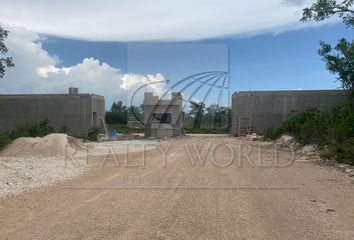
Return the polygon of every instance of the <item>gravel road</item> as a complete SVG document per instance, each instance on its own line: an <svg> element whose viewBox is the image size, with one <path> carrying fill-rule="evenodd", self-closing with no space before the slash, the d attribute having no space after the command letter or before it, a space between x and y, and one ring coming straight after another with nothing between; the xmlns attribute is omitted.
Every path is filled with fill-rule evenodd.
<svg viewBox="0 0 354 240"><path fill-rule="evenodd" d="M322 239L354 239L354 185L346 174L332 167L318 165L302 157L293 156L289 151L275 150L273 145L267 143L249 142L225 137L196 136L160 142L157 148L140 153L109 155L89 159L92 171L75 180L69 180L49 187L37 188L22 194L0 200L0 239L206 239Z"/></svg>

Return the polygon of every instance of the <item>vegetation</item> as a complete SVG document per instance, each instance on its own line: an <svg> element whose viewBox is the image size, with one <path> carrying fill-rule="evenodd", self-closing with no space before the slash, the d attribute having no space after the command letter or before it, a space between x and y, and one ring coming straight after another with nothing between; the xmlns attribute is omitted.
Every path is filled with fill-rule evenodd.
<svg viewBox="0 0 354 240"><path fill-rule="evenodd" d="M348 28L354 26L354 12L351 8L353 4L354 0L345 0L338 4L336 0L317 0L317 2L313 3L311 7L305 8L303 11L303 16L301 21L310 21L308 20L322 21L335 15L339 15L342 19L344 23Z"/></svg>
<svg viewBox="0 0 354 240"><path fill-rule="evenodd" d="M15 139L21 137L42 137L55 132L54 128L50 126L49 125L49 121L46 119L40 122L30 121L16 126L15 130L11 131L10 135L11 139Z"/></svg>
<svg viewBox="0 0 354 240"><path fill-rule="evenodd" d="M184 129L186 133L204 133L208 134L219 133L223 134L228 133L231 125L231 109L228 107L221 107L214 103L206 108L205 103L190 101L189 111L182 113ZM143 125L138 122L143 120L143 105L126 107L121 101L112 103L111 110L106 112L106 121L110 129L115 129L119 134L139 133L143 133ZM128 121L134 121L136 126L140 126L134 130L131 126L128 126Z"/></svg>
<svg viewBox="0 0 354 240"><path fill-rule="evenodd" d="M110 111L107 111L106 114L106 120L107 124L127 124L127 117L128 113L127 111L127 107L123 105L123 104L120 100L118 103L114 102L111 107Z"/></svg>
<svg viewBox="0 0 354 240"><path fill-rule="evenodd" d="M6 55L8 51L8 49L5 44L4 42L7 37L8 37L9 31L5 30L0 23L0 78L3 78L5 74L5 68L8 67L13 67L15 66L12 60L12 57L7 57ZM2 99L0 99L0 113L1 115L3 105L2 103ZM1 142L0 144L1 146Z"/></svg>
<svg viewBox="0 0 354 240"><path fill-rule="evenodd" d="M68 127L64 125L64 126L61 127L58 132L61 133L69 135L73 135L71 133L70 127L69 129Z"/></svg>
<svg viewBox="0 0 354 240"><path fill-rule="evenodd" d="M1 132L0 130L0 148L1 148L10 143L14 140L20 137L42 137L54 132L55 132L54 128L50 126L49 125L49 121L46 119L40 122L36 122L32 121L17 125L15 129L13 131L9 132Z"/></svg>
<svg viewBox="0 0 354 240"><path fill-rule="evenodd" d="M354 40L348 40L341 38L335 47L333 47L323 41L320 42L321 47L318 51L323 60L326 64L328 70L332 73L337 75L337 79L341 84L342 89L345 91L349 99L350 104L354 105ZM354 28L354 10L352 10L354 0L345 0L338 4L336 0L317 0L312 6L303 10L303 16L301 21L310 21L308 20L322 21L333 16L338 15L343 21L347 28Z"/></svg>
<svg viewBox="0 0 354 240"><path fill-rule="evenodd" d="M197 103L199 102L190 101L190 110L188 113L189 116L194 119L193 124L193 129L200 129L202 124L204 114L205 104L202 102Z"/></svg>
<svg viewBox="0 0 354 240"><path fill-rule="evenodd" d="M285 133L294 136L296 141L302 145L311 144L315 144L319 147L322 157L329 159L333 159L341 163L346 163L354 165L354 66L354 40L348 41L342 37L334 48L330 45L322 41L320 43L321 48L318 51L328 70L332 73L337 75L337 80L341 83L341 87L349 98L346 103L328 108L317 109L313 108L300 112L296 112L278 128L269 129L265 134L265 138L273 140L277 139L280 135ZM354 12L351 8L353 4L354 0L345 0L340 3L334 0L318 0L312 6L303 10L303 16L302 21L314 20L321 21L338 14L345 24L348 28L354 28Z"/></svg>
<svg viewBox="0 0 354 240"><path fill-rule="evenodd" d="M144 131L144 129L130 129L127 124L108 124L108 128L111 129L115 129L119 135L120 134L127 135L131 133L143 133Z"/></svg>
<svg viewBox="0 0 354 240"><path fill-rule="evenodd" d="M129 121L134 121L143 122L143 105L138 106L140 107L136 106L131 106L127 108L128 118ZM141 125L140 123L139 125Z"/></svg>
<svg viewBox="0 0 354 240"><path fill-rule="evenodd" d="M8 67L14 67L14 64L12 60L12 57L7 57L6 55L8 51L8 49L5 44L4 42L7 37L8 37L9 31L5 30L0 24L0 78L3 78L5 73L5 68Z"/></svg>
<svg viewBox="0 0 354 240"><path fill-rule="evenodd" d="M10 138L8 135L9 134L3 133L5 132L0 131L0 149L7 145L8 144L10 144L12 140Z"/></svg>
<svg viewBox="0 0 354 240"><path fill-rule="evenodd" d="M340 105L329 108L315 109L317 108L311 108L301 112L294 112L290 118L283 123L277 128L268 129L265 134L265 139L274 140L278 138L283 134L288 134L294 136L295 140L302 145L310 144L314 144L318 146L323 157L328 159L332 159L342 163L354 164L354 111L348 102Z"/></svg>
<svg viewBox="0 0 354 240"><path fill-rule="evenodd" d="M128 119L130 121L143 121L143 106L141 105L140 107L134 106L127 107L120 101L118 102L114 102L111 107L110 111L107 111L105 116L107 125L109 129L115 129L118 133L123 134L135 133L139 133L143 132L143 129L139 128L140 129L129 129L128 123Z"/></svg>
<svg viewBox="0 0 354 240"><path fill-rule="evenodd" d="M86 138L85 136L85 140L94 141L98 141L98 139L99 129L94 127L92 128L90 128L88 132Z"/></svg>
<svg viewBox="0 0 354 240"><path fill-rule="evenodd" d="M185 128L185 133L190 134L229 134L230 130L229 128L214 128L216 129L210 128L203 128L197 129L189 128Z"/></svg>
<svg viewBox="0 0 354 240"><path fill-rule="evenodd" d="M54 133L63 133L71 135L70 129L68 127L64 126L57 130L49 125L49 121L46 119L40 122L31 121L27 122L17 125L13 131L8 132L4 132L0 131L0 149L10 143L14 140L20 137L43 137L49 134ZM84 138L91 141L97 141L98 137L99 129L97 128L91 128L88 132Z"/></svg>
<svg viewBox="0 0 354 240"><path fill-rule="evenodd" d="M337 79L341 84L342 89L344 90L347 96L350 103L354 106L354 39L350 44L346 39L342 38L333 50L331 46L322 41L320 42L321 46L319 53L323 60L326 64L327 69L332 73L338 75ZM334 49L337 53L335 55L331 54Z"/></svg>
<svg viewBox="0 0 354 240"><path fill-rule="evenodd" d="M215 134L219 133L221 134L229 132L231 124L231 109L228 107L223 107L216 104L212 104L207 107L206 108L204 103L200 102L199 103L191 101L190 104L190 111L184 113L184 126L186 133L202 133L211 134L215 133Z"/></svg>

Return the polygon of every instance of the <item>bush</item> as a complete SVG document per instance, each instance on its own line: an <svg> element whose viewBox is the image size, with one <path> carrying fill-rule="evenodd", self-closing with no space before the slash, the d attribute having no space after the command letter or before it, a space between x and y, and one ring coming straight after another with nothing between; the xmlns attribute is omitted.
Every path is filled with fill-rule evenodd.
<svg viewBox="0 0 354 240"><path fill-rule="evenodd" d="M270 128L266 130L264 135L265 139L274 141L275 140L279 138L283 133L284 132L282 128L280 127L276 128Z"/></svg>
<svg viewBox="0 0 354 240"><path fill-rule="evenodd" d="M7 136L9 135L5 133L0 131L0 149L11 143L11 140L9 136Z"/></svg>
<svg viewBox="0 0 354 240"><path fill-rule="evenodd" d="M15 139L21 137L42 137L52 133L54 133L54 128L50 126L49 125L49 121L46 119L40 122L35 122L33 121L24 123L20 125L16 126L15 130L11 131L10 135L12 139Z"/></svg>
<svg viewBox="0 0 354 240"><path fill-rule="evenodd" d="M186 134L227 134L231 131L230 130L229 128L214 128L216 129L210 128L186 128L184 129Z"/></svg>
<svg viewBox="0 0 354 240"><path fill-rule="evenodd" d="M89 129L86 137L85 138L86 140L93 141L98 141L98 139L99 129L94 127Z"/></svg>
<svg viewBox="0 0 354 240"><path fill-rule="evenodd" d="M64 126L61 127L58 132L61 133L69 135L71 135L71 131L70 128L69 128L64 125Z"/></svg>
<svg viewBox="0 0 354 240"><path fill-rule="evenodd" d="M291 117L283 123L277 128L268 129L265 133L265 139L275 140L283 134L288 134L294 136L295 140L302 145L310 144L314 144L320 147L322 156L329 159L333 159L337 161L354 165L354 108L349 104L342 104L329 108L323 108L321 109L311 108L301 112L294 112Z"/></svg>
<svg viewBox="0 0 354 240"><path fill-rule="evenodd" d="M5 133L0 131L0 148L1 148L12 142L12 140L14 140L20 137L42 137L55 132L54 128L50 126L49 127L49 122L46 118L44 121L38 122L30 121L16 126L14 130L9 133ZM69 129L68 128L64 126L57 132L62 133L69 133Z"/></svg>
<svg viewBox="0 0 354 240"><path fill-rule="evenodd" d="M127 124L127 113L113 112L106 112L105 118L108 125L109 124Z"/></svg>

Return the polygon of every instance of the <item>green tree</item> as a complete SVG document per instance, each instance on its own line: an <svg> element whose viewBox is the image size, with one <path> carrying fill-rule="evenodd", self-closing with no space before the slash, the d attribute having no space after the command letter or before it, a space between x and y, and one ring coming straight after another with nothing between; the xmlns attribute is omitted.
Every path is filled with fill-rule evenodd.
<svg viewBox="0 0 354 240"><path fill-rule="evenodd" d="M189 115L193 117L194 117L194 121L193 126L194 129L199 129L201 126L204 114L204 112L205 104L202 102L197 103L199 102L190 101L190 108Z"/></svg>
<svg viewBox="0 0 354 240"><path fill-rule="evenodd" d="M343 38L333 47L323 41L320 42L321 47L318 52L326 64L327 69L332 73L338 75L337 79L341 82L341 86L349 98L350 103L354 104L354 89L353 85L354 79L354 40L349 41ZM354 0L345 0L338 3L336 0L317 0L312 6L303 10L303 16L301 21L310 21L308 20L322 21L335 15L337 15L342 19L344 24L349 28L354 28L354 12L352 8L353 6Z"/></svg>
<svg viewBox="0 0 354 240"><path fill-rule="evenodd" d="M319 54L326 63L327 69L332 73L338 75L337 79L341 82L341 86L344 90L349 98L350 102L354 102L354 39L350 44L346 39L342 38L339 42L334 49L338 53L334 54L330 54L333 52L331 45L324 43L326 42L321 41L321 49L319 50Z"/></svg>
<svg viewBox="0 0 354 240"><path fill-rule="evenodd" d="M142 103L139 107L137 106L132 106L128 107L127 112L128 110L128 115L129 121L139 121L143 122L143 105Z"/></svg>
<svg viewBox="0 0 354 240"><path fill-rule="evenodd" d="M221 113L219 105L215 104L212 104L206 108L206 111L204 119L205 119L205 124L203 125L208 125L208 127L212 127L213 129L220 128L221 126Z"/></svg>
<svg viewBox="0 0 354 240"><path fill-rule="evenodd" d="M114 102L111 107L111 112L123 113L126 112L126 107L123 103L122 101L120 101L116 102L118 103Z"/></svg>
<svg viewBox="0 0 354 240"><path fill-rule="evenodd" d="M8 49L5 44L4 42L7 37L8 37L9 31L5 30L0 24L0 78L3 78L5 73L5 68L8 67L14 67L14 64L12 60L12 57L7 57L6 55L8 51Z"/></svg>
<svg viewBox="0 0 354 240"><path fill-rule="evenodd" d="M301 21L310 21L308 20L322 21L335 15L339 15L339 16L347 27L354 27L354 12L351 8L353 4L354 0L345 0L339 3L335 0L319 0L310 7L303 9L303 16Z"/></svg>
<svg viewBox="0 0 354 240"><path fill-rule="evenodd" d="M127 108L123 103L122 101L117 101L119 102L113 102L110 111L106 112L106 122L109 124L127 124Z"/></svg>

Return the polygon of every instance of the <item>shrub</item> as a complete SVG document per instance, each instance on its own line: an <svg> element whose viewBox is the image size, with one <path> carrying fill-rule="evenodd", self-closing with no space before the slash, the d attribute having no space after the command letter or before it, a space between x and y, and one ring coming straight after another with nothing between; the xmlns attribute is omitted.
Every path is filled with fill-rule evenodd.
<svg viewBox="0 0 354 240"><path fill-rule="evenodd" d="M342 104L329 108L323 108L319 109L315 108L311 108L301 112L294 112L290 118L281 124L281 127L269 129L265 132L265 139L275 140L283 134L288 134L294 136L295 140L302 145L310 144L314 144L320 147L322 156L326 158L333 159L339 162L354 164L354 108L349 104Z"/></svg>
<svg viewBox="0 0 354 240"><path fill-rule="evenodd" d="M0 131L0 149L6 146L6 145L11 143L11 140L9 136L7 136L9 135L5 133Z"/></svg>
<svg viewBox="0 0 354 240"><path fill-rule="evenodd" d="M70 128L69 128L64 125L64 126L61 127L58 132L61 133L69 135L71 135L71 131Z"/></svg>
<svg viewBox="0 0 354 240"><path fill-rule="evenodd" d="M108 125L109 124L127 124L127 114L126 112L122 113L118 112L106 112L105 118Z"/></svg>
<svg viewBox="0 0 354 240"><path fill-rule="evenodd" d="M98 141L98 139L99 129L95 127L89 129L86 137L85 138L86 140L93 141Z"/></svg>
<svg viewBox="0 0 354 240"><path fill-rule="evenodd" d="M214 128L216 129L210 128L185 128L185 133L190 134L228 134L230 131L230 129L226 128Z"/></svg>
<svg viewBox="0 0 354 240"><path fill-rule="evenodd" d="M264 135L265 139L274 141L275 140L279 138L283 133L283 129L280 127L276 128L270 128L265 131Z"/></svg>
<svg viewBox="0 0 354 240"><path fill-rule="evenodd" d="M323 137L327 135L330 122L330 117L328 113L327 109L322 109L310 108L302 112L294 112L289 119L282 123L280 127L268 129L265 133L265 138L267 139L274 140L278 138L283 134L288 134L294 136L297 141L301 144L305 145L310 143L314 143L319 144L323 142Z"/></svg>
<svg viewBox="0 0 354 240"><path fill-rule="evenodd" d="M36 122L32 121L21 124L17 126L16 126L15 130L11 131L11 138L14 139L21 137L42 137L54 132L54 128L50 126L49 125L49 121L46 119L40 122Z"/></svg>

